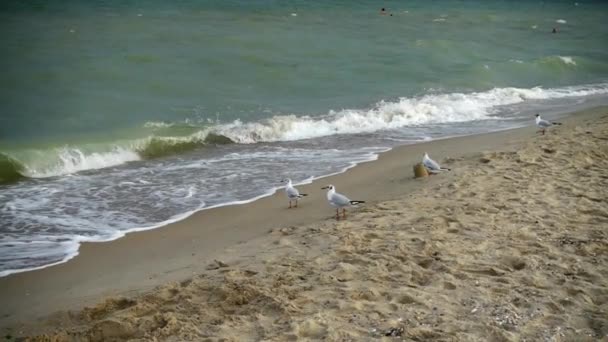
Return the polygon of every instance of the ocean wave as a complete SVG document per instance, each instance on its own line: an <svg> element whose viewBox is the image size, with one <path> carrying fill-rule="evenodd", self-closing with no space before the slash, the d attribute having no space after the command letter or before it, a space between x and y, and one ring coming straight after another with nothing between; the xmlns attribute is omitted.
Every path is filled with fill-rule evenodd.
<svg viewBox="0 0 608 342"><path fill-rule="evenodd" d="M149 121L144 124L143 127L148 128L156 129L160 128L164 128L173 127L175 123L167 122Z"/></svg>
<svg viewBox="0 0 608 342"><path fill-rule="evenodd" d="M31 150L0 154L0 183L14 182L26 177L41 178L69 174L85 170L110 167L138 160L155 158L183 153L211 145L234 143L247 144L264 142L290 141L316 138L339 134L358 134L420 125L462 122L494 119L499 106L516 104L529 100L540 100L570 97L576 97L608 93L608 84L590 85L548 89L538 88L496 88L484 92L439 94L435 93L413 98L401 98L395 101L381 101L370 109L346 109L330 112L326 115L318 117L289 115L280 115L256 122L244 122L237 120L231 123L202 126L194 133L184 136L155 136L123 142L114 142L100 146L74 146L42 150ZM558 56L548 60L569 64L576 63L572 57ZM169 127L170 123L149 126L162 128Z"/></svg>
<svg viewBox="0 0 608 342"><path fill-rule="evenodd" d="M381 130L397 129L409 126L461 122L493 119L499 106L516 104L529 100L541 100L557 98L583 96L608 93L608 84L546 89L540 87L530 88L496 88L485 92L467 93L434 94L413 98L401 98L396 101L381 101L372 108L367 110L346 109L339 111L332 111L324 117L315 117L288 115L277 116L258 122L244 123L238 120L230 124L225 124L216 127L212 130L238 143L252 143L301 140L339 134L369 133Z"/></svg>
<svg viewBox="0 0 608 342"><path fill-rule="evenodd" d="M149 159L192 151L205 145L204 140L195 138L190 139L186 138L167 138L153 137L148 139L147 143L142 145L142 147L136 149L138 155L145 159Z"/></svg>
<svg viewBox="0 0 608 342"><path fill-rule="evenodd" d="M138 160L155 158L183 153L209 145L224 144L232 143L231 139L208 132L200 132L199 134L183 137L151 137L124 143L112 143L107 146L97 146L85 145L80 147L74 146L66 146L59 148L32 150L32 149L16 152L14 156L7 153L0 153L0 184L16 182L24 178L44 178L75 173L81 171L111 167ZM90 151L98 148L102 151Z"/></svg>
<svg viewBox="0 0 608 342"><path fill-rule="evenodd" d="M148 121L143 124L143 127L146 128L155 130L159 129L176 128L202 128L209 125L209 124L213 124L213 120L208 119L202 126L200 122L193 121L195 120L185 119L186 120L176 122L160 121Z"/></svg>
<svg viewBox="0 0 608 342"><path fill-rule="evenodd" d="M77 148L64 147L56 150L56 164L46 169L37 169L26 166L25 175L29 177L38 178L50 177L59 175L75 173L80 171L110 167L126 163L132 161L140 160L140 156L131 150L118 147L109 152L95 152L88 154Z"/></svg>
<svg viewBox="0 0 608 342"><path fill-rule="evenodd" d="M203 130L191 135L182 137L159 137L153 136L146 138L123 142L117 142L104 145L65 146L60 148L40 149L30 149L17 152L13 155L6 153L0 153L0 184L16 182L24 178L44 178L75 173L81 171L111 167L134 161L156 158L183 153L206 146L233 143L230 139L207 130Z"/></svg>
<svg viewBox="0 0 608 342"><path fill-rule="evenodd" d="M122 148L117 148L112 151L87 153L76 147L63 147L54 149L42 150L28 150L16 152L17 156L13 156L7 153L0 153L0 184L7 183L12 183L25 178L44 178L73 173L86 170L110 167L141 159L137 152Z"/></svg>
<svg viewBox="0 0 608 342"><path fill-rule="evenodd" d="M566 56L556 56L566 64L576 65L576 63L572 57Z"/></svg>
<svg viewBox="0 0 608 342"><path fill-rule="evenodd" d="M120 165L127 162L141 160L140 156L134 151L124 148L116 148L110 151L86 153L86 148L65 146L60 148L45 149L35 150L31 149L17 152L15 156L7 155L8 158L14 162L10 164L0 163L0 173L5 174L12 173L14 177L1 177L0 184L5 183L11 183L26 178L44 178L75 173L80 171L105 168Z"/></svg>
<svg viewBox="0 0 608 342"><path fill-rule="evenodd" d="M171 155L178 154L190 151L210 145L220 145L233 143L233 141L227 137L209 131L206 129L188 136L182 137L150 137L146 139L144 143L134 144L140 146L135 148L137 153L143 158L148 159L156 158Z"/></svg>
<svg viewBox="0 0 608 342"><path fill-rule="evenodd" d="M512 65L514 64L520 67L531 67L538 68L539 71L554 72L561 69L569 68L573 66L579 66L577 60L571 56L567 56L555 55L553 56L548 56L533 60L525 61L517 59L509 59L508 62ZM591 64L587 63L582 59L578 58L578 61L582 63L581 69L595 67Z"/></svg>
<svg viewBox="0 0 608 342"><path fill-rule="evenodd" d="M545 65L547 65L553 67L562 68L565 66L576 66L577 64L574 58L570 56L548 56L550 57L545 57L539 60L538 59L538 63Z"/></svg>
<svg viewBox="0 0 608 342"><path fill-rule="evenodd" d="M529 59L525 60L512 58L492 64L492 68L496 70L502 75L513 73L512 74L514 78L521 77L528 79L539 79L554 78L560 76L566 79L578 77L585 74L590 75L600 75L605 74L608 69L606 65L590 59L581 56L563 55L551 55L533 59Z"/></svg>

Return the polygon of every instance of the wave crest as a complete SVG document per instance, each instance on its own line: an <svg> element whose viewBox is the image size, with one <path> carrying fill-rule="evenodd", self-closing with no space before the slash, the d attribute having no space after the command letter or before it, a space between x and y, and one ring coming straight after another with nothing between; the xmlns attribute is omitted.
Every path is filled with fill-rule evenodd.
<svg viewBox="0 0 608 342"><path fill-rule="evenodd" d="M110 167L120 165L128 162L161 157L183 153L209 145L227 144L233 142L229 138L206 131L202 131L196 134L184 137L151 137L124 143L112 143L108 146L95 146L89 145L79 146L68 146L57 148L19 151L15 156L0 153L0 184L18 181L24 178L43 178L75 173L80 171Z"/></svg>
<svg viewBox="0 0 608 342"><path fill-rule="evenodd" d="M137 152L142 158L149 159L156 158L174 154L184 153L198 148L204 145L204 141L195 139L193 140L189 140L177 138L162 138L154 137L149 139L147 143L141 148L137 148Z"/></svg>
<svg viewBox="0 0 608 342"><path fill-rule="evenodd" d="M124 148L116 147L109 151L88 153L77 147L64 147L49 151L39 150L30 152L44 157L39 158L40 162L24 163L24 175L33 178L43 178L73 173L86 170L110 167L141 159L139 155L134 151Z"/></svg>
<svg viewBox="0 0 608 342"><path fill-rule="evenodd" d="M232 140L225 136L209 132L205 130L192 135L184 137L150 137L142 144L136 144L142 146L136 148L137 153L144 159L149 159L188 152L209 145L229 144L234 142Z"/></svg>
<svg viewBox="0 0 608 342"><path fill-rule="evenodd" d="M552 67L561 68L571 66L576 66L577 64L574 58L570 56L550 56L540 59L539 62L541 64L548 65Z"/></svg>

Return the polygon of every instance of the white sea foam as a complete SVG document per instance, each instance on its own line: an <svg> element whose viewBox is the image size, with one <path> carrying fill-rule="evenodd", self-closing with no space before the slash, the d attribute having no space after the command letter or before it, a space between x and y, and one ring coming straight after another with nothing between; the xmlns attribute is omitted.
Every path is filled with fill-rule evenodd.
<svg viewBox="0 0 608 342"><path fill-rule="evenodd" d="M43 256L62 254L63 258L59 261L37 266L13 268L0 271L0 277L4 277L12 274L41 269L64 263L70 260L78 255L81 243L86 242L103 242L112 241L120 238L131 232L137 232L154 229L180 221L188 217L199 210L206 209L202 203L201 208L176 215L165 221L149 226L134 228L122 231L118 230L114 230L111 235L101 236L66 236L67 241L58 242L54 240L62 236L55 236L51 239L47 240L42 237L37 237L40 239L39 243L49 245L46 249L35 250L30 247L23 251L23 257L45 257ZM22 242L17 241L11 241L10 244L15 245ZM37 241L27 241L29 246Z"/></svg>
<svg viewBox="0 0 608 342"><path fill-rule="evenodd" d="M215 127L214 132L224 135L239 143L249 143L300 140L338 134L368 133L380 130L396 129L408 126L493 119L498 106L521 103L527 100L539 100L600 94L608 94L608 84L590 86L582 86L548 89L537 87L529 89L519 88L496 88L485 92L471 93L432 94L416 98L403 98L393 102L381 101L372 108L367 110L347 109L339 111L332 111L324 117L299 117L292 115L276 116L262 122L244 123L238 120L232 123Z"/></svg>
<svg viewBox="0 0 608 342"><path fill-rule="evenodd" d="M566 20L562 19L557 19L556 22L562 24L566 24L567 22Z"/></svg>
<svg viewBox="0 0 608 342"><path fill-rule="evenodd" d="M146 122L144 125L145 128L165 128L174 126L174 124L172 123L162 122L152 121L148 121L150 122Z"/></svg>
<svg viewBox="0 0 608 342"><path fill-rule="evenodd" d="M35 270L41 269L67 262L68 261L78 255L80 243L76 241L69 241L48 243L49 241L42 242L53 246L52 250L60 251L56 253L64 256L61 260L51 263L42 265L16 268L12 269L0 270L0 277L4 277L11 274ZM40 253L48 253L52 255L48 250L40 251L32 251L31 244L36 242L28 241L29 248L24 253L29 257L41 256L44 257L44 255L40 255ZM15 241L11 241L10 244L15 246L21 242ZM15 258L15 254L11 257Z"/></svg>
<svg viewBox="0 0 608 342"><path fill-rule="evenodd" d="M576 65L576 63L572 57L568 56L559 56L557 57L565 63L565 64Z"/></svg>
<svg viewBox="0 0 608 342"><path fill-rule="evenodd" d="M177 127L197 127L201 125L201 122L196 120L184 119L185 120L175 122L157 121L149 121L144 123L143 126L145 128L160 129L164 128ZM213 123L213 120L207 119L206 124Z"/></svg>

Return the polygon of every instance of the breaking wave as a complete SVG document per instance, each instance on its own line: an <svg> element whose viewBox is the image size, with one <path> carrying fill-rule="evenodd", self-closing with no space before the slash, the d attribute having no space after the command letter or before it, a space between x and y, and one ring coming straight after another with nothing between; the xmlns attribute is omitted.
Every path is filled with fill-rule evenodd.
<svg viewBox="0 0 608 342"><path fill-rule="evenodd" d="M79 147L66 147L35 150L31 149L16 152L14 156L7 153L0 153L0 183L11 183L26 178L43 178L75 173L81 171L111 167L138 160L149 159L178 154L197 149L205 146L231 143L231 139L206 131L184 137L151 137L124 143L114 143L106 146L102 145L86 145Z"/></svg>
<svg viewBox="0 0 608 342"><path fill-rule="evenodd" d="M528 89L518 88L496 88L485 92L438 94L427 95L416 98L403 98L390 102L382 101L372 108L367 110L346 109L339 111L332 111L324 117L314 117L289 115L277 116L258 122L244 123L238 120L232 123L218 126L213 130L237 143L247 143L285 141L308 139L337 134L347 134L364 133L420 125L461 122L494 119L499 106L518 104L528 100L539 100L585 96L608 93L608 83L595 85L545 89L538 87Z"/></svg>
<svg viewBox="0 0 608 342"><path fill-rule="evenodd" d="M155 158L183 153L212 145L233 143L248 144L263 142L289 141L315 138L338 134L368 133L383 130L397 129L410 126L494 119L500 106L516 104L529 100L538 100L608 94L608 84L590 85L548 89L537 87L528 89L520 88L497 88L483 92L465 93L431 94L413 98L401 98L395 101L382 101L369 109L347 109L332 111L323 116L278 115L258 122L242 122L238 120L231 123L200 126L195 133L182 136L151 136L146 138L100 145L69 146L42 150L25 150L12 153L4 152L0 154L0 183L14 182L24 177L41 178L68 174L91 169L110 167L138 160ZM557 56L553 61L569 64L576 63L569 57ZM147 127L170 128L171 124L146 123Z"/></svg>
<svg viewBox="0 0 608 342"><path fill-rule="evenodd" d="M31 150L19 152L19 158L4 154L4 158L12 161L8 163L0 163L0 173L14 176L12 177L1 177L0 182L4 183L14 181L24 177L35 178L42 178L73 173L86 170L110 167L122 164L131 161L139 160L140 158L136 152L121 148L116 148L112 151L87 153L78 148L64 147L48 150ZM18 173L19 177L14 177L15 173Z"/></svg>
<svg viewBox="0 0 608 342"><path fill-rule="evenodd" d="M558 67L571 66L576 66L577 64L574 58L570 56L549 56L551 57L546 57L539 60L539 64L546 65Z"/></svg>

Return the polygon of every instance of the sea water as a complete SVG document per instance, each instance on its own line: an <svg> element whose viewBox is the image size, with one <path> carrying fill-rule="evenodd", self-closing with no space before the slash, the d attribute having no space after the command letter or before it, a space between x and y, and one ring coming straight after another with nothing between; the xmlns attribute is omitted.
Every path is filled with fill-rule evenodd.
<svg viewBox="0 0 608 342"><path fill-rule="evenodd" d="M3 49L0 112L0 276L62 262L77 254L79 242L112 240L134 230L150 229L182 218L200 209L250 201L272 193L286 176L300 183L347 169L397 145L409 144L448 136L474 134L533 124L533 115L540 111L546 117L608 102L608 4L600 1L294 1L249 0L233 1L107 1L92 3L77 1L8 1L0 3L0 24Z"/></svg>

